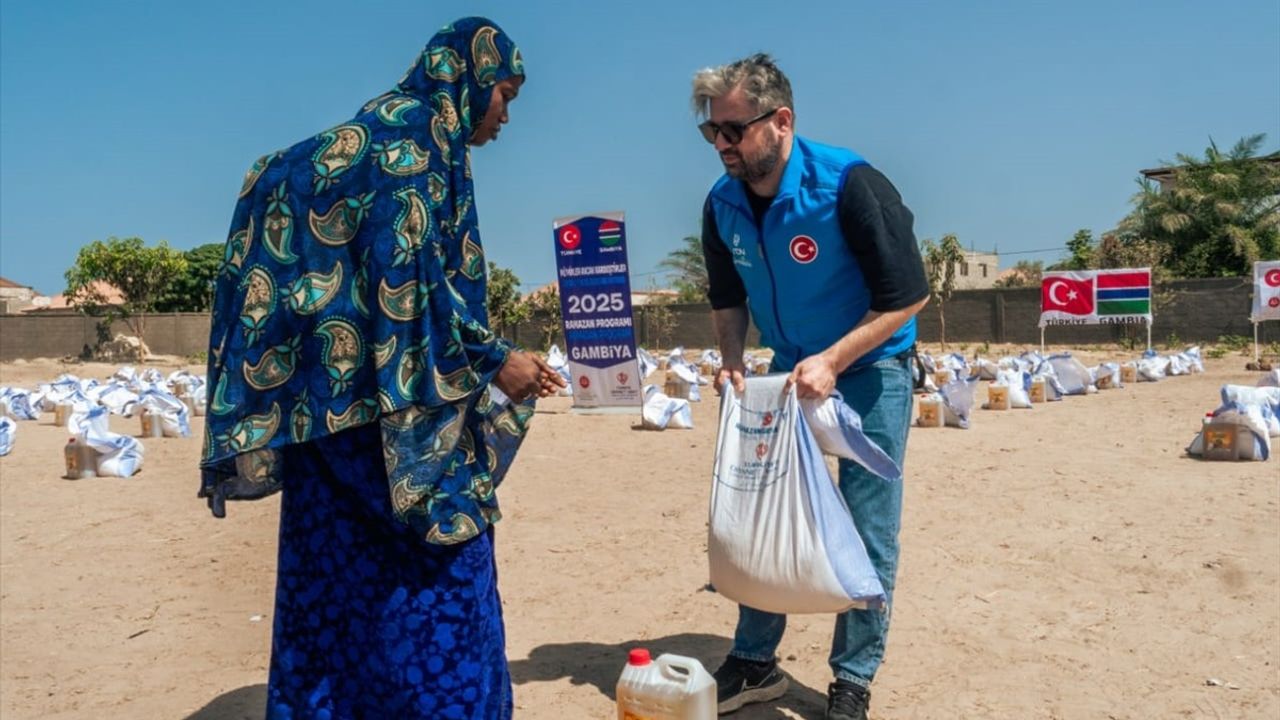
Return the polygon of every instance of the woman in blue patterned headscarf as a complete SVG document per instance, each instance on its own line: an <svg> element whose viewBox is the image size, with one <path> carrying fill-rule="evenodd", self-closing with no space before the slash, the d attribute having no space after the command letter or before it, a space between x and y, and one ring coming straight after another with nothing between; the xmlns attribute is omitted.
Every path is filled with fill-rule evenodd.
<svg viewBox="0 0 1280 720"><path fill-rule="evenodd" d="M489 331L486 307L486 267L478 233L469 158L470 147L495 139L525 78L520 52L494 22L468 17L440 30L396 87L368 103L353 119L252 164L241 190L216 291L210 347L208 412L200 494L220 518L227 500L260 498L283 489L268 718L506 718L512 710L494 565L492 524L501 518L494 493L525 433L535 397L555 390L560 377L535 356L512 349ZM490 395L492 382L506 397Z"/></svg>

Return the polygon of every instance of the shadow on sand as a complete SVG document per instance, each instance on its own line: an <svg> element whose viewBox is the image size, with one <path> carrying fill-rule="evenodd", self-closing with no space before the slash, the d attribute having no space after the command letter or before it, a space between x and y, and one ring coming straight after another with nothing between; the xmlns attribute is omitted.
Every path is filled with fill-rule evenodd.
<svg viewBox="0 0 1280 720"><path fill-rule="evenodd" d="M579 642L543 645L533 649L528 659L512 661L509 666L514 685L568 679L573 685L591 685L612 702L615 698L615 686L630 648L647 647L653 654L672 653L697 658L709 671L716 669L730 648L730 639L716 635L689 633L614 644ZM791 718L821 718L825 709L825 692L802 685L792 678L787 693L777 701L749 706L733 714L734 720L787 720ZM188 716L184 720L261 720L265 713L266 684L257 684L236 689L223 694Z"/></svg>
<svg viewBox="0 0 1280 720"><path fill-rule="evenodd" d="M225 693L185 718L185 720L262 720L265 714L267 685L263 684L242 687Z"/></svg>
<svg viewBox="0 0 1280 720"><path fill-rule="evenodd" d="M532 650L528 659L510 662L513 684L520 685L533 682L546 682L567 678L573 685L591 685L611 700L615 700L615 686L630 649L638 647L648 648L654 655L670 653L696 658L710 671L716 669L732 645L728 638L707 634L681 634L613 644L582 642L542 645ZM776 701L746 707L731 716L737 720L781 720L785 718L822 718L826 702L825 693L803 685L792 678L787 693Z"/></svg>

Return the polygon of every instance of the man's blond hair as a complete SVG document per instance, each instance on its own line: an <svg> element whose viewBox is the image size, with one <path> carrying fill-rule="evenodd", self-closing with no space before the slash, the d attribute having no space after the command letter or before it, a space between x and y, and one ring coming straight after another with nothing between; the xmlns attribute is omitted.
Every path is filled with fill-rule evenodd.
<svg viewBox="0 0 1280 720"><path fill-rule="evenodd" d="M791 86L788 79L768 54L759 53L722 66L702 69L695 73L692 83L692 102L695 113L702 118L709 117L710 100L724 96L739 88L760 113L785 107L794 111Z"/></svg>

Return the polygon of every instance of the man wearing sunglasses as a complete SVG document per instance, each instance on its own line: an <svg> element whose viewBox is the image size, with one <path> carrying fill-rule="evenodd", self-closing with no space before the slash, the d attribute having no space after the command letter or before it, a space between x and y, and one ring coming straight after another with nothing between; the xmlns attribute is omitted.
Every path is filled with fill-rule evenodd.
<svg viewBox="0 0 1280 720"><path fill-rule="evenodd" d="M835 388L861 416L865 432L902 466L912 405L912 377L909 365L916 337L915 315L928 301L927 279L912 227L913 217L890 182L856 153L797 137L790 83L768 55L759 54L695 74L692 100L703 137L714 146L726 171L709 192L704 208L702 243L710 281L709 298L723 365L715 380L718 390L726 380L743 390L743 354L749 316L760 330L762 342L774 351L772 372L787 372L800 398L826 398ZM827 720L866 720L870 696L869 687L884 654L897 563L902 484L879 479L849 460L840 460L839 487L889 599L884 610L850 610L838 616L829 662L836 679L828 687ZM733 648L716 674L720 714L783 696L788 682L774 656L785 629L786 616L741 606Z"/></svg>

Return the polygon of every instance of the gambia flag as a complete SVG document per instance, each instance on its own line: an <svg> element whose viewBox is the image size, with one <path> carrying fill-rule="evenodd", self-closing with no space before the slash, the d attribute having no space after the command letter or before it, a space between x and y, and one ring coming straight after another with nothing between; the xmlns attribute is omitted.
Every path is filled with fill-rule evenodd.
<svg viewBox="0 0 1280 720"><path fill-rule="evenodd" d="M622 226L617 222L609 220L605 220L599 227L599 239L602 245L609 247L613 246L619 243L622 237Z"/></svg>
<svg viewBox="0 0 1280 720"><path fill-rule="evenodd" d="M1149 268L1105 270L1096 270L1096 312L1100 319L1109 316L1151 315L1151 272Z"/></svg>

